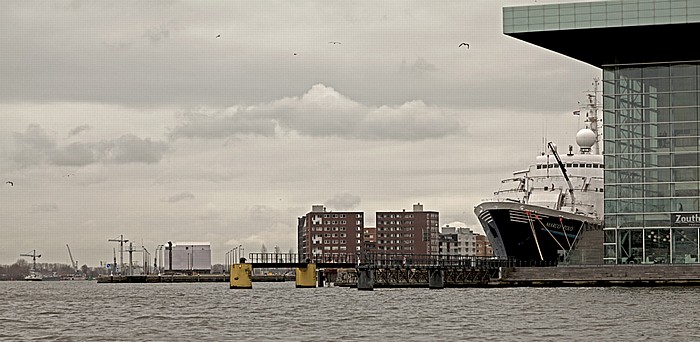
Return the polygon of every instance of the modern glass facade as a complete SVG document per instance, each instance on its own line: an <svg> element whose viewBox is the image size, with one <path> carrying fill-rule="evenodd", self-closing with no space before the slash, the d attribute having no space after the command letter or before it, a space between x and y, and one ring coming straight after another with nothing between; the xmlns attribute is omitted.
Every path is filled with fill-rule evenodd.
<svg viewBox="0 0 700 342"><path fill-rule="evenodd" d="M700 21L700 0L620 0L616 1L605 1L542 5L509 7L503 8L503 17L504 33L530 32L534 31L601 28L647 25L680 24Z"/></svg>
<svg viewBox="0 0 700 342"><path fill-rule="evenodd" d="M666 63L643 65L612 65L603 67L604 120L603 125L605 169L605 262L610 263L698 263L698 224L700 220L700 121L698 107L700 100L700 61L694 62Z"/></svg>
<svg viewBox="0 0 700 342"><path fill-rule="evenodd" d="M503 28L505 34L563 54L601 68L603 72L603 151L605 163L604 244L604 263L699 263L700 209L700 55L691 47L673 42L700 29L700 0L619 0L509 7L503 8ZM582 42L595 42L595 50L575 45Z"/></svg>

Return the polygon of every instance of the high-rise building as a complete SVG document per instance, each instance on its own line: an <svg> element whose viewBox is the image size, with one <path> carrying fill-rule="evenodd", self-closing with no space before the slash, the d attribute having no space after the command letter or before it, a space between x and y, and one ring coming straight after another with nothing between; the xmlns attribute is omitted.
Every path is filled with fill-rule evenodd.
<svg viewBox="0 0 700 342"><path fill-rule="evenodd" d="M376 213L376 240L377 252L382 253L413 254L438 254L439 232L439 213L434 211L424 211L421 203L413 205L413 211L408 211L404 210L396 212L390 211Z"/></svg>
<svg viewBox="0 0 700 342"><path fill-rule="evenodd" d="M303 216L298 218L298 250L300 255L322 255L332 257L349 254L353 255L362 252L364 228L364 216L363 212L329 212L321 205L313 205L311 211Z"/></svg>
<svg viewBox="0 0 700 342"><path fill-rule="evenodd" d="M609 264L628 263L699 263L700 248L698 243L700 221L700 53L684 42L700 28L700 0L618 0L510 7L503 8L503 22L505 34L584 62L602 69L604 181L604 262Z"/></svg>

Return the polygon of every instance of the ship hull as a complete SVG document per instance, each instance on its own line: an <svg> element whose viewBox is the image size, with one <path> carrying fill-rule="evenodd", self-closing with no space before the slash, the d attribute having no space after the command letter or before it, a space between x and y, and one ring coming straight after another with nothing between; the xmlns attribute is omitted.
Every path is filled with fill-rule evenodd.
<svg viewBox="0 0 700 342"><path fill-rule="evenodd" d="M569 251L575 248L576 242L583 230L599 230L603 226L601 221L591 217L554 210L548 208L513 202L485 202L475 206L475 212L490 242L496 256L524 261L552 262L556 263Z"/></svg>

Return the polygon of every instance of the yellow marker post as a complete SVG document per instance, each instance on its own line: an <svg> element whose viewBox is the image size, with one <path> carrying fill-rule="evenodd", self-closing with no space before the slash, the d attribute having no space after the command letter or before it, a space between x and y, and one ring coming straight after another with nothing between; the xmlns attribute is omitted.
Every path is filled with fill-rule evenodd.
<svg viewBox="0 0 700 342"><path fill-rule="evenodd" d="M231 266L230 273L230 289L252 289L252 264L235 264Z"/></svg>
<svg viewBox="0 0 700 342"><path fill-rule="evenodd" d="M300 267L296 268L296 288L316 288L316 264L310 263L304 268Z"/></svg>

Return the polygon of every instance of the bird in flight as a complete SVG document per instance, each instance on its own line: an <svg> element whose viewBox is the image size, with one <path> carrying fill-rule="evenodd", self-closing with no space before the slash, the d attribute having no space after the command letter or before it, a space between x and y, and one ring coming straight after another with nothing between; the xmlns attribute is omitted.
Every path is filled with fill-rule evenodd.
<svg viewBox="0 0 700 342"><path fill-rule="evenodd" d="M220 34L216 36L216 38L220 38L222 36Z"/></svg>
<svg viewBox="0 0 700 342"><path fill-rule="evenodd" d="M296 56L298 54L296 53L292 54Z"/></svg>
<svg viewBox="0 0 700 342"><path fill-rule="evenodd" d="M343 44L341 42L335 41L331 41L327 43L331 44Z"/></svg>
<svg viewBox="0 0 700 342"><path fill-rule="evenodd" d="M467 43L462 42L459 46L459 47L466 46L468 48L469 48L469 44Z"/></svg>
<svg viewBox="0 0 700 342"><path fill-rule="evenodd" d="M6 181L6 183L12 185L10 186L14 186L14 183L11 181Z"/></svg>

